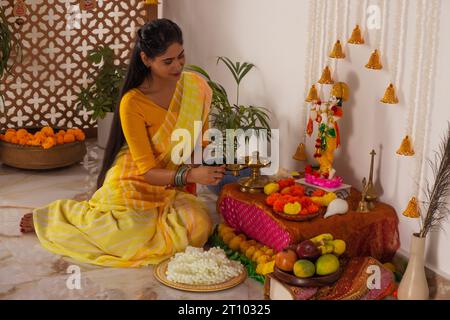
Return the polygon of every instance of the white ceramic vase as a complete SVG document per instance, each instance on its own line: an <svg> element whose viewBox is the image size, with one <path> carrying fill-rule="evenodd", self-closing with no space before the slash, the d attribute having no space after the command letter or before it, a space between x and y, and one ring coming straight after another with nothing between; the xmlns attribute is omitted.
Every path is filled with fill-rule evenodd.
<svg viewBox="0 0 450 320"><path fill-rule="evenodd" d="M98 135L98 141L97 143L99 147L104 149L106 147L110 133L114 114L113 112L107 112L104 118L102 119L98 118L97 122L98 128L97 137Z"/></svg>
<svg viewBox="0 0 450 320"><path fill-rule="evenodd" d="M399 300L429 300L429 289L425 273L425 259L424 255L426 238L419 237L418 234L413 234L411 238L410 252L410 256L407 268L400 283L397 296Z"/></svg>

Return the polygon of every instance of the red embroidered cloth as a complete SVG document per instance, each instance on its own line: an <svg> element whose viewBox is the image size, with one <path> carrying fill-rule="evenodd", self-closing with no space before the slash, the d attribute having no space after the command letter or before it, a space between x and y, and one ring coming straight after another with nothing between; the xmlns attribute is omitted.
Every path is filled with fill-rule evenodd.
<svg viewBox="0 0 450 320"><path fill-rule="evenodd" d="M225 222L232 227L263 244L273 248L278 251L290 244L297 243L323 233L332 233L336 239L343 239L347 245L347 253L348 257L371 256L382 262L390 261L400 245L397 214L391 206L379 202L370 213L361 213L354 211L362 194L353 188L348 199L350 211L343 215L335 215L326 219L320 216L308 221L298 222L286 220L275 215L270 206L265 204L266 195L262 193L253 194L243 193L239 190L238 184L226 184L222 190L217 201L217 210L222 216Z"/></svg>

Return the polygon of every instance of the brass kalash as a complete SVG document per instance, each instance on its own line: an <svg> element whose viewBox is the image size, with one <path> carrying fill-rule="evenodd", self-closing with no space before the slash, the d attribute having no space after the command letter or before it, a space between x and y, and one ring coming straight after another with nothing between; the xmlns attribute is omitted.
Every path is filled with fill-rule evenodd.
<svg viewBox="0 0 450 320"><path fill-rule="evenodd" d="M247 167L251 169L251 173L250 177L244 177L237 181L242 192L255 193L262 192L266 184L270 182L269 177L261 175L260 169L265 167L269 165L270 161L266 158L259 156L259 151L252 152L252 156L246 156L242 158L240 162L244 163L232 164L227 164L226 169L232 172L233 176L239 176L239 172Z"/></svg>

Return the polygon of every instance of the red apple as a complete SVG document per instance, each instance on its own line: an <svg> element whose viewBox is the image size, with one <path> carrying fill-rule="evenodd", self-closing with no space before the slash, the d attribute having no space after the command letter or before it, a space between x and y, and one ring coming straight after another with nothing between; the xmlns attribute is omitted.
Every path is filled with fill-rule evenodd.
<svg viewBox="0 0 450 320"><path fill-rule="evenodd" d="M275 259L275 265L280 269L287 272L291 272L293 269L294 265L298 258L297 255L294 250L290 249L283 249L283 250L277 253Z"/></svg>
<svg viewBox="0 0 450 320"><path fill-rule="evenodd" d="M296 250L296 254L298 255L299 259L303 259L314 260L318 258L321 254L321 252L313 242L309 240L305 240L297 245Z"/></svg>

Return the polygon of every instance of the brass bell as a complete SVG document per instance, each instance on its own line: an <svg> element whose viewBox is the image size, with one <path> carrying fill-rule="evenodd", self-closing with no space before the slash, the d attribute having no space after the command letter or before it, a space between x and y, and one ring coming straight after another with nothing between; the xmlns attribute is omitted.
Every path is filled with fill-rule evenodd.
<svg viewBox="0 0 450 320"><path fill-rule="evenodd" d="M348 41L348 43L353 44L364 44L364 40L362 36L361 31L359 27L359 25L355 25L357 26L353 29L352 34Z"/></svg>
<svg viewBox="0 0 450 320"><path fill-rule="evenodd" d="M402 142L399 148L396 152L397 154L405 156L413 156L415 153L413 149L412 144L410 140L408 134L402 141Z"/></svg>
<svg viewBox="0 0 450 320"><path fill-rule="evenodd" d="M402 214L407 217L412 218L416 218L420 217L420 209L418 205L416 197L412 197L409 202L406 209L404 210Z"/></svg>
<svg viewBox="0 0 450 320"><path fill-rule="evenodd" d="M294 153L293 159L300 161L305 161L307 160L306 155L305 147L304 143L300 143L297 148L295 154Z"/></svg>
<svg viewBox="0 0 450 320"><path fill-rule="evenodd" d="M341 45L340 40L337 40L337 41L334 46L332 51L329 55L330 58L341 59L345 58L345 54L344 53Z"/></svg>
<svg viewBox="0 0 450 320"><path fill-rule="evenodd" d="M323 71L322 75L318 83L323 84L334 84L334 82L331 77L331 72L328 66L326 66Z"/></svg>
<svg viewBox="0 0 450 320"><path fill-rule="evenodd" d="M312 85L309 91L308 96L307 96L305 101L308 102L314 102L319 100L319 98L317 90L315 86L316 85Z"/></svg>
<svg viewBox="0 0 450 320"><path fill-rule="evenodd" d="M391 83L386 90L384 96L380 101L381 102L387 104L396 104L399 102L397 97L396 96L395 89L392 83Z"/></svg>
<svg viewBox="0 0 450 320"><path fill-rule="evenodd" d="M378 50L374 50L374 51L371 55L369 61L365 66L366 68L376 70L382 69L382 65L380 61L381 60L379 54Z"/></svg>

